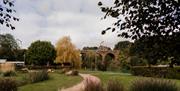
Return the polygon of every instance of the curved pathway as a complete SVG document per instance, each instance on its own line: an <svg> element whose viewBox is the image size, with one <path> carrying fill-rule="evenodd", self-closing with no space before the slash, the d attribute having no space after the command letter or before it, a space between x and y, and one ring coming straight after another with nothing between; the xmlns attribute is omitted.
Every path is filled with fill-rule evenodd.
<svg viewBox="0 0 180 91"><path fill-rule="evenodd" d="M83 81L78 84L73 86L69 88L58 90L61 91L84 91L86 81L89 80L93 82L95 84L100 84L100 79L92 75L88 74L79 74L83 79Z"/></svg>

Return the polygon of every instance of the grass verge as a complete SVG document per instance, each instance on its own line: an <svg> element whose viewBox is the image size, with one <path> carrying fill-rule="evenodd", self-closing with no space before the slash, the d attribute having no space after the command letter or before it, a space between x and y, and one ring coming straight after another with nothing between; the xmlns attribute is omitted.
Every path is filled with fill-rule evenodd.
<svg viewBox="0 0 180 91"><path fill-rule="evenodd" d="M78 83L82 80L82 78L78 76L67 76L63 74L55 73L50 73L50 79L46 81L38 82L40 83L29 84L22 86L18 88L18 91L57 91L59 87L60 88L66 88L74 85Z"/></svg>
<svg viewBox="0 0 180 91"><path fill-rule="evenodd" d="M108 72L96 71L81 71L81 73L91 74L100 78L104 86L106 86L109 80L114 79L118 80L124 85L125 91L129 90L130 86L134 80L147 78L148 77L133 76L131 74L125 73L112 72ZM180 88L180 80L177 80L171 79L172 81L176 81L175 82L179 88ZM180 91L180 89L179 90Z"/></svg>

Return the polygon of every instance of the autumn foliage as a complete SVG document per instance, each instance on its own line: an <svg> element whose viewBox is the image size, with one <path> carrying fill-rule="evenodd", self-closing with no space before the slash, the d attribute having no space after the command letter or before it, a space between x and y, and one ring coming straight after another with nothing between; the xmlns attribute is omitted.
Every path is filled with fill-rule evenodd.
<svg viewBox="0 0 180 91"><path fill-rule="evenodd" d="M81 66L81 62L80 51L77 49L76 49L75 45L71 43L71 41L70 37L66 36L60 39L59 40L56 44L56 48L57 54L55 55L57 55L56 59L56 63L70 63L73 68L80 68Z"/></svg>

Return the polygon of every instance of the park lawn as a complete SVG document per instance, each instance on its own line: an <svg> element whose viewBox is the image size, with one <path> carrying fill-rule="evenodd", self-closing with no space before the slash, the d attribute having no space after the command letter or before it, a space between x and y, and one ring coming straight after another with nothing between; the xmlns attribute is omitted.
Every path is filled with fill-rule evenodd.
<svg viewBox="0 0 180 91"><path fill-rule="evenodd" d="M46 81L41 82L32 84L28 84L20 87L19 86L18 91L58 91L58 88L66 88L74 85L80 82L81 80L82 82L82 78L78 76L67 76L63 74L60 74L56 72L54 73L50 73L50 79ZM100 78L104 86L107 84L108 80L112 79L116 79L120 81L125 87L126 90L128 90L132 82L133 81L137 79L142 79L146 77L134 76L133 76L128 73L109 72L93 71L82 71L81 69L80 73L91 74ZM178 87L180 88L180 80L172 80L176 82ZM21 76L22 78L22 75L21 73L18 77ZM18 79L20 79L19 77Z"/></svg>
<svg viewBox="0 0 180 91"><path fill-rule="evenodd" d="M106 86L108 81L108 80L113 79L119 80L124 86L126 91L127 90L129 89L131 84L134 80L139 79L147 78L148 77L133 76L132 75L128 73L124 73L112 72L108 72L94 71L82 71L82 73L84 73L91 74L100 78L104 86ZM169 79L174 81L178 84L177 85L179 88L180 90L180 80Z"/></svg>
<svg viewBox="0 0 180 91"><path fill-rule="evenodd" d="M58 91L58 88L66 88L74 85L78 83L82 80L82 78L78 76L67 76L63 74L55 73L50 73L50 79L46 81L43 81L38 83L30 84L25 85L18 88L18 91Z"/></svg>

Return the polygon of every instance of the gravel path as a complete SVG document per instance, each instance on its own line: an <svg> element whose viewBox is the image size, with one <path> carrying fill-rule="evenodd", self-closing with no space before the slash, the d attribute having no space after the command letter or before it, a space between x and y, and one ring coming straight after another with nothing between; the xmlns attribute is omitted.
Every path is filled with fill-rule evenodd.
<svg viewBox="0 0 180 91"><path fill-rule="evenodd" d="M100 84L100 79L92 75L88 74L79 74L83 79L83 81L78 84L73 86L69 88L58 90L61 91L84 91L85 85L86 80L90 80L95 84Z"/></svg>

